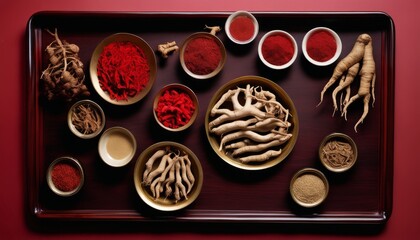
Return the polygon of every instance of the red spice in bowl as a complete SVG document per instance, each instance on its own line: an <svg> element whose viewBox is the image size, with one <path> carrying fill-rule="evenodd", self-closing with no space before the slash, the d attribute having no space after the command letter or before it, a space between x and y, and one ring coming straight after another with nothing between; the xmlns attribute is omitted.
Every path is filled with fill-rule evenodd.
<svg viewBox="0 0 420 240"><path fill-rule="evenodd" d="M258 32L259 27L256 19L251 13L244 11L237 11L229 16L226 22L225 26L225 30L228 37L234 42L238 44L248 44L254 40Z"/></svg>
<svg viewBox="0 0 420 240"><path fill-rule="evenodd" d="M306 58L313 64L321 66L325 66L330 64L337 60L341 52L341 41L338 35L332 30L328 28L322 27L318 27L309 31L305 36L302 42L302 50Z"/></svg>
<svg viewBox="0 0 420 240"><path fill-rule="evenodd" d="M274 30L265 34L260 41L258 49L259 56L263 63L270 67L274 69L281 69L289 67L293 63L297 56L297 45L294 39L291 35L286 32L278 30Z"/></svg>
<svg viewBox="0 0 420 240"><path fill-rule="evenodd" d="M52 162L48 168L47 179L49 185L52 191L61 196L69 196L73 195L79 191L83 184L84 176L82 168L80 164L76 159L68 157L60 157Z"/></svg>

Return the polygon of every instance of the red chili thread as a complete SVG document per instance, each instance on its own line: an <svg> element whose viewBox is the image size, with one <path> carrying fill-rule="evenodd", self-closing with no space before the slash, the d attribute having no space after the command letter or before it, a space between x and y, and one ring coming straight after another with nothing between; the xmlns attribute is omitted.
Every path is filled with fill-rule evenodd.
<svg viewBox="0 0 420 240"><path fill-rule="evenodd" d="M335 39L332 34L324 30L320 30L310 35L310 36L307 41L307 45L306 49L309 56L313 59L320 62L324 62L330 59L334 56L337 49L337 44Z"/></svg>
<svg viewBox="0 0 420 240"><path fill-rule="evenodd" d="M295 50L292 41L286 36L282 34L272 35L267 37L264 41L262 45L262 53L265 60L271 64L276 65L282 65L290 61L292 58Z"/></svg>
<svg viewBox="0 0 420 240"><path fill-rule="evenodd" d="M171 128L175 129L183 126L187 124L190 120L195 111L195 106L193 101L190 96L186 93L180 90L172 89L166 89L163 93L159 98L155 111L159 121L165 126Z"/></svg>
<svg viewBox="0 0 420 240"><path fill-rule="evenodd" d="M55 187L60 190L66 192L72 191L78 187L81 181L81 176L80 171L71 164L65 163L56 163L52 169L51 176L52 181Z"/></svg>
<svg viewBox="0 0 420 240"><path fill-rule="evenodd" d="M206 75L214 71L218 66L222 58L222 55L219 44L213 39L204 37L199 37L191 40L188 44L185 49L184 56L184 61L186 66L192 73L200 75Z"/></svg>
<svg viewBox="0 0 420 240"><path fill-rule="evenodd" d="M238 16L233 19L229 27L230 33L235 40L244 41L249 40L253 36L255 29L254 24L251 18L244 16Z"/></svg>
<svg viewBox="0 0 420 240"><path fill-rule="evenodd" d="M139 92L145 88L149 80L150 70L144 51L140 47L130 42L127 41L123 42L114 42L105 46L98 60L97 71L99 82L102 89L108 93L111 99L120 100L127 100L132 97L136 96Z"/></svg>

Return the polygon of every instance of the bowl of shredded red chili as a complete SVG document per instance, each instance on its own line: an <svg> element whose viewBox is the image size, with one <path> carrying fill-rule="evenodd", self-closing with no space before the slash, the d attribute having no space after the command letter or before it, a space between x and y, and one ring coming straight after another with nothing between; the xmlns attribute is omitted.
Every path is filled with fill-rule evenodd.
<svg viewBox="0 0 420 240"><path fill-rule="evenodd" d="M79 161L74 158L66 156L64 156L56 159L50 164L47 173L47 182L50 189L56 194L60 196L67 197L74 195L82 188L84 181L84 174L83 169Z"/></svg>
<svg viewBox="0 0 420 240"><path fill-rule="evenodd" d="M341 53L342 49L342 44L339 36L336 32L329 28L323 27L316 27L307 32L303 39L302 44L302 51L307 60L313 64L319 66L326 66L331 64L336 61L339 57Z"/></svg>
<svg viewBox="0 0 420 240"><path fill-rule="evenodd" d="M261 39L258 46L258 54L260 59L266 66L276 70L284 69L289 67L293 64L297 57L298 51L297 43L292 35L285 31L281 30L273 30L266 33Z"/></svg>
<svg viewBox="0 0 420 240"><path fill-rule="evenodd" d="M154 117L159 125L165 129L172 131L181 131L186 129L190 127L194 122L198 114L199 110L198 98L194 92L188 87L182 84L175 83L164 86L157 94L154 99L153 108Z"/></svg>
<svg viewBox="0 0 420 240"><path fill-rule="evenodd" d="M90 75L93 86L97 93L105 100L116 105L128 105L136 103L146 96L151 89L156 77L157 68L155 54L147 42L140 37L136 35L128 33L116 33L106 38L99 43L93 52L90 64Z"/></svg>

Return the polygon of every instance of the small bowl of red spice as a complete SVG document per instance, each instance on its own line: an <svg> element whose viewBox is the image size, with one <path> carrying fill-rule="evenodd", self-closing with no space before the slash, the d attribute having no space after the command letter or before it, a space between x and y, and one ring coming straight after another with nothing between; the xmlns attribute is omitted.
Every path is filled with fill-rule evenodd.
<svg viewBox="0 0 420 240"><path fill-rule="evenodd" d="M258 33L259 29L259 25L257 19L250 12L244 11L238 11L231 14L226 21L225 26L225 31L230 40L237 44L243 44L241 45L247 44L253 41L256 37Z"/></svg>
<svg viewBox="0 0 420 240"><path fill-rule="evenodd" d="M341 53L342 49L342 44L339 36L336 32L329 28L323 27L317 27L307 32L303 39L302 44L302 50L304 55L308 61L315 65L320 66L326 66L331 64L336 61L339 57Z"/></svg>
<svg viewBox="0 0 420 240"><path fill-rule="evenodd" d="M83 169L79 161L74 158L66 156L64 156L56 159L50 164L47 173L47 182L50 189L56 194L60 196L67 197L74 195L81 189L84 183L84 174Z"/></svg>
<svg viewBox="0 0 420 240"><path fill-rule="evenodd" d="M258 54L261 61L267 66L273 69L279 70L287 68L293 64L297 57L298 51L298 47L296 42L293 36L289 33L282 30L273 30L266 33L261 39L258 46Z"/></svg>
<svg viewBox="0 0 420 240"><path fill-rule="evenodd" d="M93 87L100 96L109 103L116 105L129 105L137 102L144 98L151 89L155 81L157 69L155 53L146 41L136 35L128 33L117 33L107 37L98 44L92 55L90 63L90 75Z"/></svg>
<svg viewBox="0 0 420 240"><path fill-rule="evenodd" d="M185 40L180 50L180 62L182 67L187 74L192 77L196 79L208 79L213 77L219 73L223 69L226 59L226 51L224 45L220 39L213 34L204 32L200 32L191 35Z"/></svg>
<svg viewBox="0 0 420 240"><path fill-rule="evenodd" d="M176 132L184 130L190 127L194 122L198 114L199 110L199 106L198 99L195 93L188 87L182 84L174 83L165 86L158 92L154 99L153 108L154 117L159 125L163 128L170 131Z"/></svg>

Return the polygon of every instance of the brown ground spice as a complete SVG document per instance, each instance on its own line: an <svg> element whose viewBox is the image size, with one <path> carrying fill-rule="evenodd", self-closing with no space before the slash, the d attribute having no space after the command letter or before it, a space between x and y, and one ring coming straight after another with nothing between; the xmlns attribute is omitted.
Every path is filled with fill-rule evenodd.
<svg viewBox="0 0 420 240"><path fill-rule="evenodd" d="M310 204L314 203L318 201L324 197L326 193L326 187L322 179L317 176L313 174L304 174L304 175L297 177L292 186L292 191L294 196L300 201L306 204Z"/></svg>

